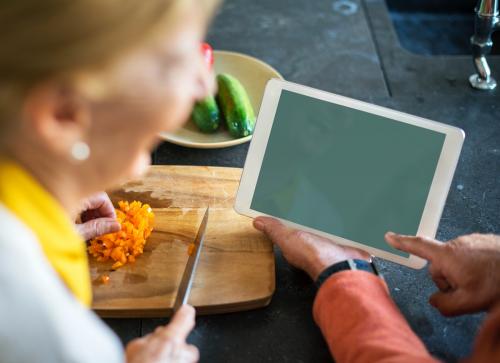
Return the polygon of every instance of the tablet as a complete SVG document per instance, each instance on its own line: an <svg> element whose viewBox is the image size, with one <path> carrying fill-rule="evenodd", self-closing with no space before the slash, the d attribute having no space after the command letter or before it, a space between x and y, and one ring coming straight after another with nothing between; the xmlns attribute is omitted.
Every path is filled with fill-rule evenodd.
<svg viewBox="0 0 500 363"><path fill-rule="evenodd" d="M384 241L384 234L388 231L404 234L434 237L437 229L464 139L464 132L458 128L352 99L281 80L270 80L267 85L243 172L235 203L237 213L252 217L263 215L278 218L287 225L327 237L339 243L364 249L373 255L414 268L425 266L425 260L394 249Z"/></svg>

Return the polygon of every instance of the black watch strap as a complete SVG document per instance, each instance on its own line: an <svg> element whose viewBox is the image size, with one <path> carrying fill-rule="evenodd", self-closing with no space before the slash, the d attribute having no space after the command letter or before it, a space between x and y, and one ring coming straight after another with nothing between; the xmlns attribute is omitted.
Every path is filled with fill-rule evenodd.
<svg viewBox="0 0 500 363"><path fill-rule="evenodd" d="M350 259L335 264L325 269L318 277L315 283L318 288L332 275L337 272L348 270L360 270L370 272L378 276L380 276L377 269L373 263L365 260L357 259Z"/></svg>

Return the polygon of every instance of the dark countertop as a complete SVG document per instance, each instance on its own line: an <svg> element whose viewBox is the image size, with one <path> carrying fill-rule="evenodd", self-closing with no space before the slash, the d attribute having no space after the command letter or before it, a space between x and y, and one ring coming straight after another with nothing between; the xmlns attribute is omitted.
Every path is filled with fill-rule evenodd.
<svg viewBox="0 0 500 363"><path fill-rule="evenodd" d="M467 79L473 70L470 56L426 57L412 54L400 47L383 0L327 1L273 0L226 0L209 33L208 39L215 49L235 50L255 56L271 64L288 80L389 107L460 127L465 130L467 136L438 232L438 239L446 240L462 234L477 232L500 233L500 191L498 179L500 170L500 92L482 93L468 88ZM200 348L202 361L213 362L315 362L332 360L318 328L314 324L311 313L315 290L307 276L286 264L280 252L276 250L277 290L269 307L252 311L197 318L197 327L188 339ZM481 314L455 318L444 318L428 304L427 299L435 289L426 270L413 270L380 260L379 265L387 280L392 296L412 327L433 354L447 361L454 361L470 352L474 336L483 318ZM224 149L212 150L188 149L164 142L154 153L154 164L207 165L243 167L249 144ZM157 325L166 323L168 319L107 319L107 323L118 333L124 342L152 331ZM491 68L500 74L500 57L490 59Z"/></svg>

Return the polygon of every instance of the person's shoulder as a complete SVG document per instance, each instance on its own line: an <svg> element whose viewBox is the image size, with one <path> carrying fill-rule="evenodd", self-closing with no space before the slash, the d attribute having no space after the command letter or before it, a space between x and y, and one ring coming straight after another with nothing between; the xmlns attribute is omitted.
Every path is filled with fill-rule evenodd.
<svg viewBox="0 0 500 363"><path fill-rule="evenodd" d="M55 275L55 271L50 267L36 236L28 227L2 204L0 204L0 289L7 294L9 288L15 288L17 285L11 283L16 280L18 285L30 284L36 281L37 277L43 278L48 274ZM25 278L32 275L32 278L28 279Z"/></svg>
<svg viewBox="0 0 500 363"><path fill-rule="evenodd" d="M10 281L19 277L28 275L31 271L43 273L45 269L46 260L36 236L28 227L1 203L0 205L0 289L6 293L8 287L11 286Z"/></svg>
<svg viewBox="0 0 500 363"><path fill-rule="evenodd" d="M18 250L28 248L27 245L36 246L36 237L27 226L12 213L0 202L0 246L3 251L15 249Z"/></svg>
<svg viewBox="0 0 500 363"><path fill-rule="evenodd" d="M92 361L119 362L123 360L121 345L116 336L90 311L85 308L73 297L47 261L34 233L0 203L0 321L0 345L2 349L2 362L59 361L85 362ZM20 340L23 344L19 345Z"/></svg>
<svg viewBox="0 0 500 363"><path fill-rule="evenodd" d="M59 281L55 272L51 267L44 255L36 236L28 227L4 206L0 202L0 289L6 297L13 296L18 293L27 294L34 294L38 289L28 288L32 285L38 285L37 281L43 281L48 284L45 288L51 289L57 285Z"/></svg>

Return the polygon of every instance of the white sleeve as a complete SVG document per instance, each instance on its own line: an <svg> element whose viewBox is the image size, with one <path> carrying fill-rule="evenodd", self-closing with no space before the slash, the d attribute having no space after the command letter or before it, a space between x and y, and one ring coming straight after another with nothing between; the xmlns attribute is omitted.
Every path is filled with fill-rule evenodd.
<svg viewBox="0 0 500 363"><path fill-rule="evenodd" d="M5 363L52 362L123 363L124 359L123 349L119 340L109 328L91 311L82 306L69 292L48 263L33 235L14 217L0 205L0 362Z"/></svg>

